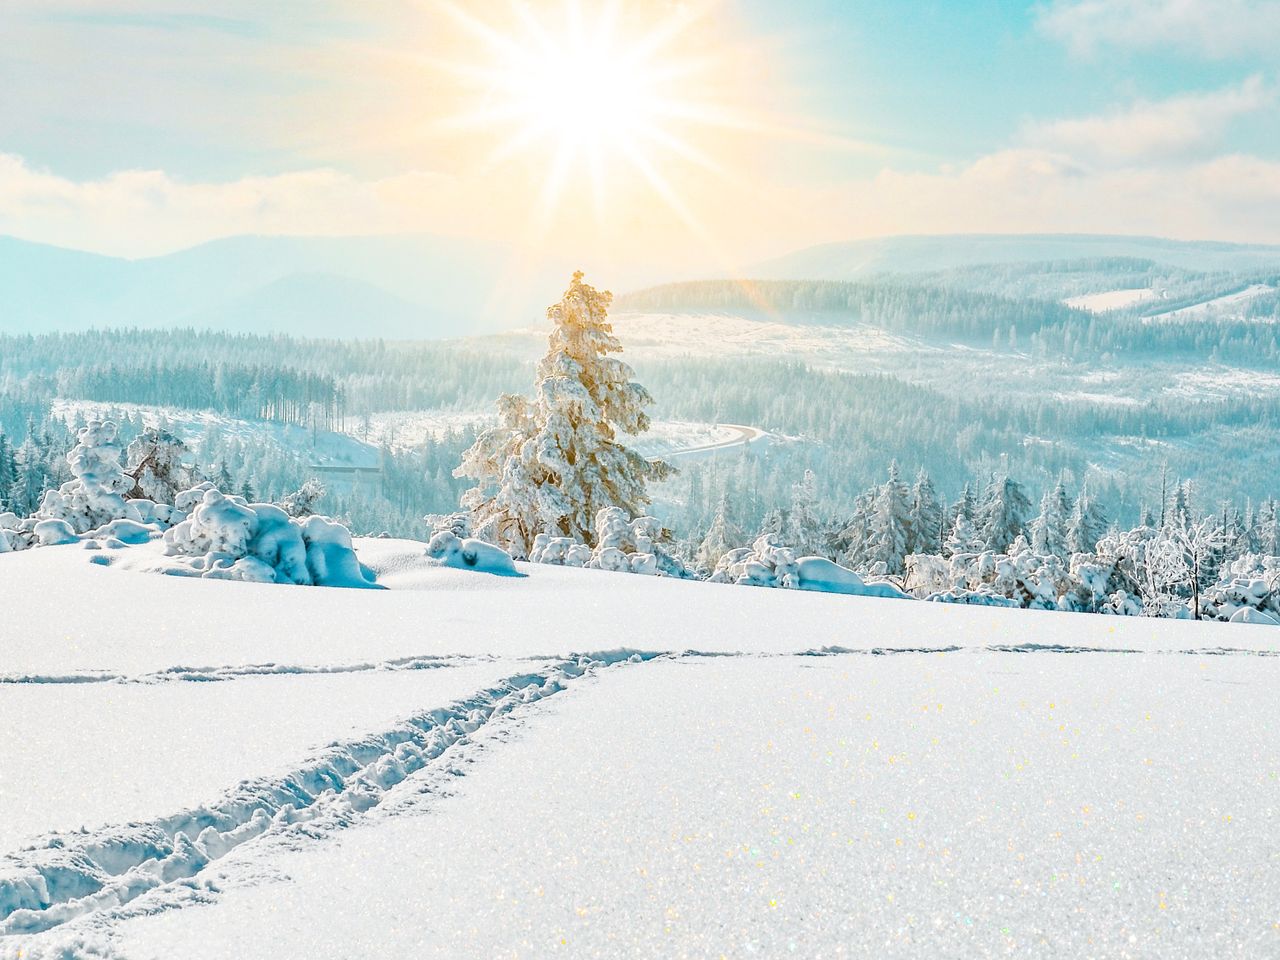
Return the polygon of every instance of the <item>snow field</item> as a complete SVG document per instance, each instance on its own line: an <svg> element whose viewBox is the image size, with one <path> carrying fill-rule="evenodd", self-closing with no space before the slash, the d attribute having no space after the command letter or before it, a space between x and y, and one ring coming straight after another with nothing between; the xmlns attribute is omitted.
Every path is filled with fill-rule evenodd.
<svg viewBox="0 0 1280 960"><path fill-rule="evenodd" d="M439 566L416 541L355 540L360 558L391 588L379 593L141 575L89 562L96 553L71 545L7 554L0 562L0 603L10 624L0 685L0 770L19 770L0 800L0 957L252 957L381 956L780 956L1129 955L1169 957L1275 953L1280 904L1273 805L1280 750L1273 700L1280 651L1272 629L959 606L698 583L522 563L517 578ZM114 552L145 557L157 543Z"/></svg>
<svg viewBox="0 0 1280 960"><path fill-rule="evenodd" d="M129 958L308 957L341 955L352 942L369 956L813 957L1026 956L1270 956L1280 949L1273 793L1280 761L1280 728L1267 721L1280 662L1260 657L956 652L865 656L661 660L607 671L569 696L537 704L511 742L485 740L448 796L399 795L341 840L257 859L249 846L227 861L228 873L273 871L279 882L229 889L210 906L142 915L121 922L112 940Z"/></svg>

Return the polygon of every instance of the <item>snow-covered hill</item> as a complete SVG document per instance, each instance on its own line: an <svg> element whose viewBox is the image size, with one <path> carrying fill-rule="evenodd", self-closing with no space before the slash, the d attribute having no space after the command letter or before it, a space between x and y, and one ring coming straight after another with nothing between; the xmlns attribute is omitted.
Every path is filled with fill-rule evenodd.
<svg viewBox="0 0 1280 960"><path fill-rule="evenodd" d="M989 955L1267 956L1280 947L1272 793L1280 758L1280 727L1270 721L1280 642L1273 629L950 606L695 583L523 564L518 578L427 567L413 542L363 539L356 548L392 589L380 593L146 576L89 563L92 551L56 546L0 557L0 603L7 625L0 710L8 735L0 746L0 957L378 957Z"/></svg>

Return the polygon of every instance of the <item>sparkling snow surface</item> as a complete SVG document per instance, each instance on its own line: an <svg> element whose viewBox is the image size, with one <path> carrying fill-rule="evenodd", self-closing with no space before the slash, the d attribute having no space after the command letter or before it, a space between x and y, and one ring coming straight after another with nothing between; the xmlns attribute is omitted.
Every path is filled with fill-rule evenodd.
<svg viewBox="0 0 1280 960"><path fill-rule="evenodd" d="M1274 956L1280 954L1280 778L1280 629L940 605L671 581L624 574L521 565L522 578L430 567L419 543L359 539L356 548L390 590L380 592L192 580L102 567L75 545L0 556L0 606L5 612L0 679L0 958L671 956Z"/></svg>
<svg viewBox="0 0 1280 960"><path fill-rule="evenodd" d="M126 922L119 941L129 957L336 957L352 942L367 956L867 956L1274 956L1280 947L1275 798L1280 732L1271 722L1278 662L1248 658L954 653L812 659L655 662L607 672L586 689L541 707L509 743L486 743L453 795L425 805L415 796L340 841L274 860L288 880L230 891L220 903ZM226 869L247 870L249 857Z"/></svg>

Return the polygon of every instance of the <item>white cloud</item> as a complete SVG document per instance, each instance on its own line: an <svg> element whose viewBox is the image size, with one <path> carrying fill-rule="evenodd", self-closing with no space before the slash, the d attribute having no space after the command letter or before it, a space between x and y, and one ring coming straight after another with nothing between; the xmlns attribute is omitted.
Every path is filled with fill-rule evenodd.
<svg viewBox="0 0 1280 960"><path fill-rule="evenodd" d="M1213 59L1227 58L1244 53L1258 53L1274 58L1280 42L1280 4L1274 0L1053 0L1039 10L1039 25L1046 33L1068 44L1077 53L1089 55L1104 47L1132 49L1175 49L1197 56Z"/></svg>
<svg viewBox="0 0 1280 960"><path fill-rule="evenodd" d="M897 233L1027 232L1131 233L1171 237L1280 243L1280 164L1244 154L1155 166L1088 166L1059 151L1027 147L991 153L960 169L920 173L887 168L872 176L836 184L760 188L756 204L728 192L700 195L699 217L731 263L745 263L818 242ZM33 169L17 157L0 155L0 233L71 247L132 256L161 253L222 236L251 233L343 235L402 232L459 233L492 240L527 241L511 225L526 198L497 179L456 180L425 172L363 180L325 169L217 183L185 183L158 171L128 171L97 180L76 181ZM616 237L606 237L596 228L552 233L538 252L592 256L609 266L619 285L717 269L703 237L693 236L679 223L656 215L656 205L649 202L650 221L623 216Z"/></svg>
<svg viewBox="0 0 1280 960"><path fill-rule="evenodd" d="M99 179L76 181L30 167L19 157L0 153L0 232L38 241L117 255L144 256L171 251L216 237L246 233L355 234L427 231L457 215L451 180L435 174L416 172L365 181L330 169L317 169L217 183L195 183L178 180L161 171L128 170ZM482 231L484 217L475 221Z"/></svg>
<svg viewBox="0 0 1280 960"><path fill-rule="evenodd" d="M1034 149L1018 149L989 154L958 172L916 173L886 169L870 180L850 182L830 191L795 193L790 199L802 217L825 229L822 241L901 233L1064 232L1150 235L1184 239L1217 239L1244 242L1280 242L1280 164L1241 154L1172 167L1084 168L1060 154Z"/></svg>
<svg viewBox="0 0 1280 960"><path fill-rule="evenodd" d="M1231 121L1269 106L1274 100L1273 91L1264 84L1260 76L1253 76L1240 85L1206 93L1186 94L1159 101L1141 101L1102 115L1032 124L1024 130L1025 139L1035 145L1103 159L1131 161L1141 158L1165 159L1199 148L1213 146Z"/></svg>

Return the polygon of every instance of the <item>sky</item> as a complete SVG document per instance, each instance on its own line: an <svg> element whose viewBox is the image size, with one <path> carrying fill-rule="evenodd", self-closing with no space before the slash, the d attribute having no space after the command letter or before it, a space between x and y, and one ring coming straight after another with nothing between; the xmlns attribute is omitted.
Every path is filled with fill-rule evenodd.
<svg viewBox="0 0 1280 960"><path fill-rule="evenodd" d="M1280 243L1279 3L1256 0L911 0L247 0L4 0L0 19L0 234L125 257L154 256L228 235L429 233L499 242L520 249L588 257L617 267L681 273L735 268L813 244L900 233L1089 232Z"/></svg>

